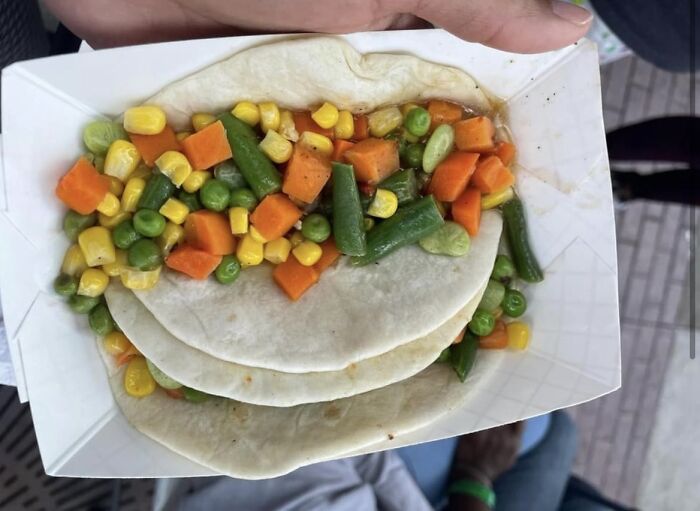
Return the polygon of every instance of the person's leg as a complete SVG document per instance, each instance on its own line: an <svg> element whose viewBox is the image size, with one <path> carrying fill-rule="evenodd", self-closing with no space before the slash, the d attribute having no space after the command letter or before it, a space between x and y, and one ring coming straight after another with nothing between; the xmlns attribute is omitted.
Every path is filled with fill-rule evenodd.
<svg viewBox="0 0 700 511"><path fill-rule="evenodd" d="M496 511L503 511L556 511L562 499L576 451L576 432L574 424L564 411L553 412L548 433L536 448L519 458L515 465L493 482L496 495Z"/></svg>
<svg viewBox="0 0 700 511"><path fill-rule="evenodd" d="M700 145L693 143L693 133L700 133L700 118L683 116L650 119L639 123L618 128L608 133L606 137L609 157L611 161L653 161L676 162L697 162L700 166Z"/></svg>

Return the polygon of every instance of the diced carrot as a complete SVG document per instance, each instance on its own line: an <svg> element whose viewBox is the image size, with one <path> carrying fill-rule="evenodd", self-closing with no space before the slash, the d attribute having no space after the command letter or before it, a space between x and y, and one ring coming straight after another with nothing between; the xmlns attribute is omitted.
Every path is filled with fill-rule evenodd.
<svg viewBox="0 0 700 511"><path fill-rule="evenodd" d="M118 368L126 364L134 357L140 355L139 350L132 344L130 344L126 351L117 356L115 362Z"/></svg>
<svg viewBox="0 0 700 511"><path fill-rule="evenodd" d="M333 152L331 156L331 161L343 162L345 158L343 158L345 151L349 149L355 145L354 143L347 140L340 139L336 139L334 142L334 148Z"/></svg>
<svg viewBox="0 0 700 511"><path fill-rule="evenodd" d="M455 143L458 149L463 151L478 152L487 152L494 149L494 139L495 129L491 120L485 116L478 116L458 122L454 125L455 135Z"/></svg>
<svg viewBox="0 0 700 511"><path fill-rule="evenodd" d="M165 264L170 268L185 274L196 280L205 280L216 268L221 263L222 255L213 255L206 251L185 244L178 247L171 252L165 259Z"/></svg>
<svg viewBox="0 0 700 511"><path fill-rule="evenodd" d="M501 141L496 144L494 156L498 156L501 161L506 167L510 167L513 162L515 156L516 150L515 145L509 142Z"/></svg>
<svg viewBox="0 0 700 511"><path fill-rule="evenodd" d="M431 131L441 124L453 124L462 119L463 109L460 105L442 100L430 100L427 109L431 118Z"/></svg>
<svg viewBox="0 0 700 511"><path fill-rule="evenodd" d="M493 193L501 191L513 185L515 181L514 175L501 161L497 156L490 156L478 162L471 181L473 185L483 193Z"/></svg>
<svg viewBox="0 0 700 511"><path fill-rule="evenodd" d="M481 214L481 194L479 190L475 188L468 188L452 203L451 212L453 220L462 225L468 232L470 236L475 236L478 234Z"/></svg>
<svg viewBox="0 0 700 511"><path fill-rule="evenodd" d="M479 158L479 154L458 151L451 154L437 166L429 185L428 192L433 194L438 201L452 202L465 190L476 167L476 163Z"/></svg>
<svg viewBox="0 0 700 511"><path fill-rule="evenodd" d="M181 145L171 127L166 125L161 133L154 135L142 135L129 133L129 137L137 149L146 164L151 168L154 164L156 159L168 150L181 151Z"/></svg>
<svg viewBox="0 0 700 511"><path fill-rule="evenodd" d="M236 247L236 241L231 231L228 219L223 215L212 211L204 210L199 210L189 214L186 219L185 224L185 239L187 244L213 255L225 255L233 253Z"/></svg>
<svg viewBox="0 0 700 511"><path fill-rule="evenodd" d="M225 160L229 159L232 155L231 148L228 141L225 129L221 121L216 121L203 129L187 137L181 142L184 152L193 168L196 170L203 170L211 167Z"/></svg>
<svg viewBox="0 0 700 511"><path fill-rule="evenodd" d="M372 197L374 196L376 192L377 186L373 184L363 183L358 183L358 189L360 193L368 197Z"/></svg>
<svg viewBox="0 0 700 511"><path fill-rule="evenodd" d="M353 140L360 141L369 138L369 130L368 117L365 115L355 115L354 118L354 131Z"/></svg>
<svg viewBox="0 0 700 511"><path fill-rule="evenodd" d="M341 254L338 250L333 239L329 238L320 244L322 251L322 255L318 262L313 265L316 270L320 274L326 269L335 263L335 261L339 258Z"/></svg>
<svg viewBox="0 0 700 511"><path fill-rule="evenodd" d="M253 225L266 240L273 240L281 237L288 232L302 216L302 211L285 195L281 193L267 195L260 203L250 216L250 221Z"/></svg>
<svg viewBox="0 0 700 511"><path fill-rule="evenodd" d="M276 266L273 272L273 277L278 286L286 293L291 300L296 300L302 296L306 291L318 281L319 277L319 273L314 266L303 266L294 256L289 256L286 261Z"/></svg>
<svg viewBox="0 0 700 511"><path fill-rule="evenodd" d="M462 342L464 335L466 331L467 327L465 326L459 333L454 340L452 344L458 344Z"/></svg>
<svg viewBox="0 0 700 511"><path fill-rule="evenodd" d="M55 194L65 205L79 213L85 215L94 212L109 190L110 182L108 177L100 174L87 159L81 157L74 165L59 181L55 190Z"/></svg>
<svg viewBox="0 0 700 511"><path fill-rule="evenodd" d="M377 184L399 168L399 156L396 142L392 140L373 138L369 138L355 144L352 148L345 151L345 159L354 166L356 180L373 184Z"/></svg>
<svg viewBox="0 0 700 511"><path fill-rule="evenodd" d="M331 167L330 160L320 152L312 150L300 144L296 144L291 158L288 162L284 176L282 191L291 197L305 203L309 204L313 202L331 177Z"/></svg>
<svg viewBox="0 0 700 511"><path fill-rule="evenodd" d="M497 320L493 331L489 335L479 337L479 349L502 349L506 348L508 344L508 340L506 326L504 322L500 320Z"/></svg>
<svg viewBox="0 0 700 511"><path fill-rule="evenodd" d="M171 389L167 389L163 388L164 392L171 398L176 399L183 399L184 397L184 393L182 388L180 387L181 388Z"/></svg>
<svg viewBox="0 0 700 511"><path fill-rule="evenodd" d="M325 129L319 126L311 117L311 113L307 111L308 112L294 112L293 117L296 130L300 136L305 131L311 131L325 136L332 139L334 138L334 130L331 128Z"/></svg>

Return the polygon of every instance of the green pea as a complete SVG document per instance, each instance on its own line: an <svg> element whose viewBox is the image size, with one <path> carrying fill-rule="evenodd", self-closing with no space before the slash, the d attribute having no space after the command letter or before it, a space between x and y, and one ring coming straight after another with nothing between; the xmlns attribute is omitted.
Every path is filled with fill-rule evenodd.
<svg viewBox="0 0 700 511"><path fill-rule="evenodd" d="M162 264L162 255L159 247L153 240L147 239L141 239L132 244L128 251L128 261L129 265L143 271L153 270Z"/></svg>
<svg viewBox="0 0 700 511"><path fill-rule="evenodd" d="M84 230L95 225L97 222L97 213L92 213L87 215L83 215L72 210L68 210L65 215L63 221L63 228L66 235L70 241L76 241L80 233Z"/></svg>
<svg viewBox="0 0 700 511"><path fill-rule="evenodd" d="M364 217L363 221L364 225L365 232L369 231L375 226L375 222L374 218L370 217Z"/></svg>
<svg viewBox="0 0 700 511"><path fill-rule="evenodd" d="M68 302L71 309L75 312L81 314L86 314L90 312L100 301L100 297L90 297L76 294L70 297Z"/></svg>
<svg viewBox="0 0 700 511"><path fill-rule="evenodd" d="M156 211L149 209L140 209L135 214L133 218L133 225L137 233L147 237L156 237L163 233L166 225L166 220L161 214Z"/></svg>
<svg viewBox="0 0 700 511"><path fill-rule="evenodd" d="M209 395L205 393L198 390L187 387L183 387L183 392L184 398L188 401L196 403L201 403L205 401L209 398Z"/></svg>
<svg viewBox="0 0 700 511"><path fill-rule="evenodd" d="M445 363L450 362L451 358L451 353L449 345L448 347L443 350L435 361L435 362L440 363Z"/></svg>
<svg viewBox="0 0 700 511"><path fill-rule="evenodd" d="M418 241L419 245L425 250L430 253L457 257L466 255L469 251L470 247L470 237L466 230L459 224L447 220L445 223L432 233Z"/></svg>
<svg viewBox="0 0 700 511"><path fill-rule="evenodd" d="M500 282L490 278L478 308L492 313L499 307L506 293L506 287Z"/></svg>
<svg viewBox="0 0 700 511"><path fill-rule="evenodd" d="M185 204L188 208L190 212L195 211L202 209L202 206L196 193L190 193L183 190L178 193L178 199Z"/></svg>
<svg viewBox="0 0 700 511"><path fill-rule="evenodd" d="M128 140L128 136L121 124L104 120L90 122L84 129L83 134L83 141L88 150L97 155L105 155L113 142L120 139L124 140Z"/></svg>
<svg viewBox="0 0 700 511"><path fill-rule="evenodd" d="M258 200L253 191L247 188L237 188L230 191L229 207L242 207L252 212L258 204Z"/></svg>
<svg viewBox="0 0 700 511"><path fill-rule="evenodd" d="M521 316L525 313L527 306L527 302L525 296L520 291L513 289L507 289L501 305L504 314L510 317L516 318Z"/></svg>
<svg viewBox="0 0 700 511"><path fill-rule="evenodd" d="M215 276L218 281L223 284L232 284L238 277L241 270L241 266L235 255L227 255L222 258L221 262L217 267L215 271Z"/></svg>
<svg viewBox="0 0 700 511"><path fill-rule="evenodd" d="M228 186L230 190L238 188L243 188L247 186L247 184L242 174L236 165L232 160L227 160L215 166L214 171L214 177Z"/></svg>
<svg viewBox="0 0 700 511"><path fill-rule="evenodd" d="M404 120L404 126L413 136L422 137L428 133L431 123L431 118L429 112L425 109L421 107L417 107L410 110L407 114Z"/></svg>
<svg viewBox="0 0 700 511"><path fill-rule="evenodd" d="M422 165L423 157L425 149L425 145L418 143L408 145L403 155L402 159L402 163L405 168L421 169Z"/></svg>
<svg viewBox="0 0 700 511"><path fill-rule="evenodd" d="M178 382L169 376L161 370L154 364L148 359L146 359L148 369L151 374L153 378L159 386L163 388L172 390L177 389L182 387L182 384Z"/></svg>
<svg viewBox="0 0 700 511"><path fill-rule="evenodd" d="M485 336L490 334L493 330L495 326L495 317L490 313L483 310L477 310L474 314L468 326L469 330L474 334L478 336Z"/></svg>
<svg viewBox="0 0 700 511"><path fill-rule="evenodd" d="M227 185L220 181L215 179L213 179L206 182L202 187L199 192L200 199L205 208L213 211L220 212L224 210L228 206L231 193Z"/></svg>
<svg viewBox="0 0 700 511"><path fill-rule="evenodd" d="M515 267L513 263L509 257L505 255L498 255L495 260L494 267L492 271L491 278L498 280L506 280L510 279L514 277L516 272Z"/></svg>
<svg viewBox="0 0 700 511"><path fill-rule="evenodd" d="M97 155L99 156L95 156L93 164L97 171L101 173L105 173L104 172L105 157L103 156Z"/></svg>
<svg viewBox="0 0 700 511"><path fill-rule="evenodd" d="M384 138L388 140L392 140L396 141L399 155L401 158L408 146L408 142L406 140L399 131L394 131L384 136Z"/></svg>
<svg viewBox="0 0 700 511"><path fill-rule="evenodd" d="M321 243L328 239L331 233L331 229L330 222L322 215L315 213L306 216L302 222L302 233L305 238L316 243Z"/></svg>
<svg viewBox="0 0 700 511"><path fill-rule="evenodd" d="M440 124L434 131L426 144L423 156L422 167L425 172L432 173L435 169L452 151L454 144L454 130L451 125L445 124Z"/></svg>
<svg viewBox="0 0 700 511"><path fill-rule="evenodd" d="M93 308L89 313L88 319L90 327L96 335L104 336L113 331L114 327L113 319L107 307L104 303L100 303Z"/></svg>
<svg viewBox="0 0 700 511"><path fill-rule="evenodd" d="M112 232L112 238L115 246L121 249L127 249L135 242L142 238L141 234L137 232L131 220L127 219L117 225Z"/></svg>
<svg viewBox="0 0 700 511"><path fill-rule="evenodd" d="M77 292L79 282L76 277L65 274L60 274L54 281L54 291L58 294L65 297L69 297L73 295Z"/></svg>

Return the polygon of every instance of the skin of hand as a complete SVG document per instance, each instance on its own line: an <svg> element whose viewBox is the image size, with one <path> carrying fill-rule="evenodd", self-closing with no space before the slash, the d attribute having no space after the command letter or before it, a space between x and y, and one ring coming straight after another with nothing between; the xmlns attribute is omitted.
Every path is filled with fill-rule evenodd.
<svg viewBox="0 0 700 511"><path fill-rule="evenodd" d="M488 481L479 481L488 484L501 474L510 468L516 461L524 424L522 421L462 436L459 441L454 457L452 471L452 479L474 479L480 475Z"/></svg>
<svg viewBox="0 0 700 511"><path fill-rule="evenodd" d="M334 0L327 2L312 0L43 0L47 7L72 31L95 47L106 47L191 38L259 33L296 32L343 33L360 31L418 28L434 25L442 27L460 38L508 51L527 53L548 51L573 43L585 34L590 26L592 16L586 9L558 0Z"/></svg>

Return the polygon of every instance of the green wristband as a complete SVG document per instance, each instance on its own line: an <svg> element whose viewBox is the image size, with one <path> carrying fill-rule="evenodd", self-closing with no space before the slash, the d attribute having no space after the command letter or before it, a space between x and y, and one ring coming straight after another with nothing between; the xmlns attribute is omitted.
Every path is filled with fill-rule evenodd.
<svg viewBox="0 0 700 511"><path fill-rule="evenodd" d="M491 488L481 483L471 480L465 480L454 481L448 488L448 493L453 494L462 494L471 496L481 501L491 509L494 509L496 500L495 494Z"/></svg>

